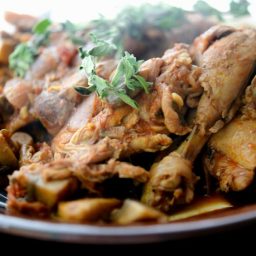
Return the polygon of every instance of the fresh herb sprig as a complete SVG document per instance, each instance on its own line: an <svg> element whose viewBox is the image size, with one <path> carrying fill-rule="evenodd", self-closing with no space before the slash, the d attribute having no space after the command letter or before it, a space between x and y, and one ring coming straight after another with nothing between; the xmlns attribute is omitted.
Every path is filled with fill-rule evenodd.
<svg viewBox="0 0 256 256"><path fill-rule="evenodd" d="M14 71L15 75L20 77L24 77L26 73L34 61L38 54L39 47L40 47L47 44L49 37L50 33L49 29L52 23L49 19L44 19L37 23L33 28L33 36L31 40L25 43L22 43L17 46L13 52L9 57L9 64L10 68Z"/></svg>
<svg viewBox="0 0 256 256"><path fill-rule="evenodd" d="M247 0L240 0L236 1L232 0L230 4L230 13L234 15L234 17L238 17L248 15L251 13L248 10L248 8L250 4Z"/></svg>
<svg viewBox="0 0 256 256"><path fill-rule="evenodd" d="M213 7L206 2L208 1L198 0L194 5L193 7L194 11L200 13L205 16L215 16L218 20L222 21L225 20L225 15L228 14L234 17L239 17L243 16L250 15L248 8L250 4L247 0L232 0L230 3L230 8L228 12L222 12Z"/></svg>
<svg viewBox="0 0 256 256"><path fill-rule="evenodd" d="M75 87L75 90L79 93L83 95L87 95L93 92L96 92L100 98L105 99L111 103L115 103L121 101L127 104L136 109L138 109L138 105L136 101L131 98L130 94L132 94L139 90L143 89L147 94L151 83L147 82L143 77L138 74L139 68L142 62L137 60L133 55L126 52L124 54L120 60L118 65L113 76L109 82L96 74L96 61L98 57L104 56L108 54L115 49L116 49L114 45L105 41L97 39L95 36L92 36L92 40L95 46L91 50L87 51L81 48L80 49L80 55L82 59L81 69L85 70L88 77L88 87Z"/></svg>
<svg viewBox="0 0 256 256"><path fill-rule="evenodd" d="M218 20L223 21L223 13L210 5L205 1L201 0L198 0L194 5L193 7L196 12L200 13L204 16L215 16Z"/></svg>
<svg viewBox="0 0 256 256"><path fill-rule="evenodd" d="M73 23L68 20L61 24L62 26L62 30L66 32L67 33L70 40L71 40L73 44L81 46L85 44L85 38L77 34L80 34L78 33L85 30L85 26L76 24Z"/></svg>
<svg viewBox="0 0 256 256"><path fill-rule="evenodd" d="M185 13L187 12L182 9L165 4L159 4L155 5L149 4L144 4L140 6L128 6L121 10L114 19L108 19L101 15L98 19L92 21L90 25L94 28L92 33L96 34L99 38L105 39L112 38L113 43L119 47L123 47L123 40L126 34L136 39L142 39L145 35L147 28L153 27L165 31L177 27L183 24L186 20Z"/></svg>

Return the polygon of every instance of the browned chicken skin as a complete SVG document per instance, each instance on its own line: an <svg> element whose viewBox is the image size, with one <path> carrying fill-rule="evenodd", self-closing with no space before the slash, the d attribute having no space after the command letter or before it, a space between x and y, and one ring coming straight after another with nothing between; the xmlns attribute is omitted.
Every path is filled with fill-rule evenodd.
<svg viewBox="0 0 256 256"><path fill-rule="evenodd" d="M223 191L227 192L231 190L236 191L244 190L246 188L252 183L255 173L256 163L256 146L255 142L256 134L256 78L254 78L251 85L247 88L244 100L244 105L240 114L226 126L217 133L212 136L208 144L208 154L206 154L203 161L205 170L218 179L220 188Z"/></svg>
<svg viewBox="0 0 256 256"><path fill-rule="evenodd" d="M195 119L195 125L190 135L180 146L177 150L166 157L154 166L150 172L151 177L145 189L142 199L143 202L166 211L170 209L173 204L178 203L190 202L193 198L194 184L196 180L195 175L192 174L192 164L195 159L208 139L211 133L216 132L229 120L231 120L239 106L239 98L242 94L248 82L248 80L254 68L254 64L256 59L256 30L235 30L221 26L210 30L210 32L221 36L209 36L209 32L206 32L207 37L201 36L202 41L206 38L212 39L217 37L216 41L205 43L206 47L199 47L199 65L204 69L200 79L204 92L199 102ZM195 48L199 45L200 37L195 42ZM168 181L164 187L161 184L167 179ZM253 51L248 51L248 49L253 49ZM176 161L178 155L179 162Z"/></svg>
<svg viewBox="0 0 256 256"><path fill-rule="evenodd" d="M192 65L192 61L189 55L187 46L183 45L177 45L176 47L166 52L162 59L156 58L145 62L141 68L141 75L153 82L154 86L149 94L143 93L137 96L137 101L139 105L139 110L133 109L129 105L113 106L105 102L102 102L93 94L80 105L67 124L58 135L54 138L52 146L56 157L69 157L90 163L91 162L106 160L113 157L116 158L125 157L142 151L149 152L154 152L165 149L172 143L172 139L167 135L172 134L182 135L187 133L191 130L185 123L182 118L189 108L195 107L195 104L190 105L191 99L199 96L202 90L197 81L202 71L197 67ZM85 111L86 114L82 121L81 117ZM81 120L79 125L76 119ZM75 127L71 126L75 121Z"/></svg>

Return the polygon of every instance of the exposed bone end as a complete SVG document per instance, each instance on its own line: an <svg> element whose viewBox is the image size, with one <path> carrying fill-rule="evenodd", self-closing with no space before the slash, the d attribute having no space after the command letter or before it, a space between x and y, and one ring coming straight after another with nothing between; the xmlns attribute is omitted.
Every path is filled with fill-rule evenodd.
<svg viewBox="0 0 256 256"><path fill-rule="evenodd" d="M147 204L154 207L166 212L169 211L174 204L182 204L191 202L194 196L194 186L198 178L194 174L192 171L192 162L183 158L175 152L166 157L158 163L154 164L150 172L151 177L150 180L146 186L143 194L142 201Z"/></svg>

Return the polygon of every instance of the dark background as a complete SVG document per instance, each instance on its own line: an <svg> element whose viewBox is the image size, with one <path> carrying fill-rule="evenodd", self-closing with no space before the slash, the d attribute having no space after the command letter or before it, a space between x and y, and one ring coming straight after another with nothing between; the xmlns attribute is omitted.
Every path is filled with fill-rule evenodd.
<svg viewBox="0 0 256 256"><path fill-rule="evenodd" d="M52 252L57 252L57 255L66 254L73 256L87 255L91 256L98 255L118 255L120 256L128 254L132 256L152 254L156 256L163 256L182 255L185 253L189 252L189 255L197 255L202 253L202 255L223 255L225 251L229 252L225 255L237 255L238 249L242 249L242 255L256 255L256 223L246 223L239 226L224 228L226 229L210 234L203 234L197 237L192 237L185 239L166 241L159 243L155 243L132 245L104 245L76 244L53 242L30 239L2 234L0 232L0 254L1 256L3 251L10 253L19 251L22 255L31 253L31 255L42 255L41 253L48 255L53 255Z"/></svg>

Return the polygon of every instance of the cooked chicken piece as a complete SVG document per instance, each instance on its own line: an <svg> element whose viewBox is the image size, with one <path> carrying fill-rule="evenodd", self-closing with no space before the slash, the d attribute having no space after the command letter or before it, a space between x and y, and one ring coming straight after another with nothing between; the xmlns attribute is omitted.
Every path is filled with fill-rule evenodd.
<svg viewBox="0 0 256 256"><path fill-rule="evenodd" d="M7 207L17 209L21 212L31 209L36 213L37 207L38 205L34 202L40 202L45 208L44 212L45 212L55 206L59 201L64 199L71 195L75 190L76 192L79 184L83 188L92 193L101 194L101 186L104 186L104 181L115 177L122 179L130 179L134 180L134 185L144 183L148 180L148 172L141 167L137 167L127 163L110 160L107 164L93 165L81 165L80 163L68 160L61 160L57 161L52 161L48 164L44 164L41 162L23 166L20 170L13 173L10 179L10 184L8 190L8 196L10 199ZM24 200L28 202L25 205L22 201Z"/></svg>
<svg viewBox="0 0 256 256"><path fill-rule="evenodd" d="M173 204L182 204L190 202L193 198L194 194L194 185L197 179L197 177L193 174L192 169L192 162L184 158L177 153L174 152L169 155L163 158L159 163L155 163L151 168L150 173L150 180L146 185L143 194L142 198L142 202L155 208L157 208L167 213Z"/></svg>
<svg viewBox="0 0 256 256"><path fill-rule="evenodd" d="M200 124L200 128L201 132L214 131L214 125L219 123L220 117L225 123L225 119L229 118L228 113L234 105L237 110L240 106L235 104L236 102L237 96L241 96L255 67L255 62L256 54L249 54L248 49L254 49L256 45L255 41L256 37L256 31L252 29L238 30L214 42L212 46L205 51L202 58L202 66L205 71L201 77L201 84L203 87L205 92L202 97L199 104L197 114L197 123ZM221 55L216 60L216 52ZM206 108L209 111L205 111Z"/></svg>
<svg viewBox="0 0 256 256"><path fill-rule="evenodd" d="M12 106L12 112L11 110L8 116L6 113L5 119L7 119L4 125L4 127L12 133L31 122L35 120L35 118L32 114L30 110L31 105L36 96L40 94L43 89L43 81L38 80L33 81L26 80L19 78L14 78L7 81L4 87L3 92L3 96L8 105Z"/></svg>
<svg viewBox="0 0 256 256"><path fill-rule="evenodd" d="M73 88L75 86L87 86L87 79L84 73L79 71L72 74L68 76L61 80L55 87L55 83L47 89L49 91L43 91L34 101L33 110L33 114L39 119L50 134L55 134L60 131L60 130L67 121L71 115L76 105L78 105L81 101L81 97L77 94ZM101 63L98 67L97 72L104 77L109 77L116 65L116 62L111 59L104 62L104 68Z"/></svg>
<svg viewBox="0 0 256 256"><path fill-rule="evenodd" d="M92 164L88 165L68 160L59 160L51 162L49 164L38 166L38 171L39 169L44 181L48 182L49 181L60 180L72 177L76 177L82 185L82 187L93 193L100 193L100 185L102 185L104 181L112 178L117 177L121 179L131 179L138 183L145 183L148 179L148 172L141 168L124 162L120 162L112 159L105 164ZM26 168L30 168L29 166Z"/></svg>
<svg viewBox="0 0 256 256"><path fill-rule="evenodd" d="M254 178L254 171L255 165L253 169L248 169L244 167L237 162L233 160L223 153L215 152L213 148L208 150L208 155L205 156L204 161L204 169L206 170L213 176L218 179L219 187L223 192L236 191L240 191L246 189L252 182ZM235 146L240 146L240 144L238 145L235 144ZM234 143L231 144L234 145Z"/></svg>
<svg viewBox="0 0 256 256"><path fill-rule="evenodd" d="M75 106L75 102L70 101L67 99L58 95L58 93L50 92L51 93L44 91L36 98L34 106L34 112L35 116L37 116L43 125L43 126L47 128L48 132L51 134L56 134L61 128L69 117L72 111Z"/></svg>
<svg viewBox="0 0 256 256"><path fill-rule="evenodd" d="M35 98L33 102L31 107L31 111L34 117L40 120L43 125L47 130L51 134L56 134L62 127L66 122L70 116L75 106L81 102L81 98L78 94L74 92L73 86L76 85L84 86L88 84L85 75L81 72L76 72L53 84L50 84L47 90L43 90L40 95Z"/></svg>
<svg viewBox="0 0 256 256"><path fill-rule="evenodd" d="M212 27L196 38L195 39L191 50L194 56L195 62L200 64L202 60L203 54L207 49L212 44L223 37L227 36L232 33L235 32L235 28L228 26L224 26L226 25L218 26L218 25Z"/></svg>
<svg viewBox="0 0 256 256"><path fill-rule="evenodd" d="M242 119L256 119L256 81L256 75L252 81L251 86L249 86L246 90L246 92L243 99L243 103L244 105L241 110L242 114Z"/></svg>
<svg viewBox="0 0 256 256"><path fill-rule="evenodd" d="M49 92L44 89L44 82L40 80L27 80L19 78L13 78L7 82L4 88L3 93L5 97L15 110L14 114L9 116L9 122L6 122L5 127L11 132L15 131L38 118L44 118L44 114L50 107L51 111L56 108L56 111L66 111L69 118L70 109L68 113L67 109L71 103L72 106L71 109L74 107L74 103L68 101L64 97L60 98L59 94L55 92ZM60 121L56 120L56 114L54 117L54 121L61 124L63 117L64 116L60 115ZM37 114L38 104L40 108L40 104L43 104L42 111ZM67 101L69 103L63 106L63 101ZM60 129L56 124L56 129ZM51 90L53 86L48 89ZM45 117L50 119L52 117ZM77 94L75 98L78 98ZM49 126L49 130L51 129Z"/></svg>
<svg viewBox="0 0 256 256"><path fill-rule="evenodd" d="M239 105L240 97L243 93L253 69L256 58L256 31L251 29L245 30L237 30L231 33L229 28L225 28L229 33L223 33L223 26L218 28L210 30L214 33L221 31L222 36L218 36L216 41L208 43L208 48L206 47L203 52L199 62L204 71L199 79L204 90L204 92L199 102L195 119L195 125L189 137L181 144L179 148L161 161L153 166L150 172L151 177L145 188L142 201L157 208L168 211L174 203L189 203L193 198L194 192L195 176L192 172L192 164L211 134L218 131L223 125L233 117ZM217 38L214 35L208 38ZM195 41L198 44L199 39Z"/></svg>
<svg viewBox="0 0 256 256"><path fill-rule="evenodd" d="M81 182L83 187L90 191L94 193L99 193L100 191L99 185L100 185L106 180L116 176L122 179L132 179L139 183L145 183L148 179L148 174L143 168L139 167L123 162L115 161L114 159L110 159L107 164L89 165L85 165L81 168L79 163L76 164L77 168L74 169L73 173Z"/></svg>
<svg viewBox="0 0 256 256"><path fill-rule="evenodd" d="M188 49L186 45L179 44L175 46L175 48L166 51L162 59L169 64L162 68L162 72L156 80L157 89L162 98L161 107L164 117L164 122L166 126L170 132L178 135L182 135L187 134L191 129L185 124L184 115L186 112L186 106L192 108L197 106L195 105L191 106L190 103L191 98L200 96L202 92L202 89L198 80L198 79L201 74L201 69L197 67L192 65L192 60L188 52Z"/></svg>
<svg viewBox="0 0 256 256"><path fill-rule="evenodd" d="M50 124L49 130L56 122L56 128L52 132L58 131L63 126L76 102L80 102L80 97L71 88L76 84L80 85L81 81L85 84L87 84L85 74L81 75L81 72L77 72L77 67L75 67L76 73L74 72L73 61L77 54L77 47L66 38L62 38L63 40L52 39L56 33L53 32L49 40L49 45L46 47L42 46L39 50L38 56L26 74L24 79L16 78L9 80L5 85L3 91L4 95L15 110L14 115L9 118L10 121L4 126L12 132L34 120L41 117L40 113L47 126L52 120L51 116L49 122L45 116L41 104L44 104L46 115L50 113L46 111L52 108L53 101L56 106L56 111L66 111L66 120L61 114L59 120L56 120L54 124ZM26 106L29 118L24 120L23 116L19 115L19 110ZM50 93L51 97L46 97L50 100L45 100L44 93ZM55 114L54 118L58 119ZM42 96L38 95L42 92ZM69 107L71 110L67 111ZM72 103L70 108L70 102ZM69 105L66 107L63 105Z"/></svg>
<svg viewBox="0 0 256 256"><path fill-rule="evenodd" d="M204 158L204 166L205 170L218 179L219 185L221 190L227 192L231 190L236 191L244 190L246 188L251 184L254 178L256 166L256 141L255 143L256 133L256 76L252 83L252 85L247 88L244 102L245 104L242 109L242 113L217 133L213 135L208 144L208 148L207 153Z"/></svg>
<svg viewBox="0 0 256 256"><path fill-rule="evenodd" d="M140 75L144 77L146 81L153 82L154 82L156 78L160 73L161 68L164 64L164 61L160 58L151 58L143 63L140 68Z"/></svg>
<svg viewBox="0 0 256 256"><path fill-rule="evenodd" d="M27 166L23 166L19 171L15 171L10 179L10 184L8 190L8 192L12 198L9 202L11 209L13 205L19 205L18 201L23 201L20 199L25 199L29 202L35 202L37 201L43 204L48 208L54 207L58 201L66 198L74 192L77 188L77 181L73 177L69 177L64 179L49 181L45 180L41 174L41 168L42 164L35 164L37 163Z"/></svg>
<svg viewBox="0 0 256 256"><path fill-rule="evenodd" d="M36 91L37 91L41 92L39 88L35 90L34 91L34 86L31 81L18 78L13 78L6 83L3 90L3 93L6 98L12 106L16 109L20 109L24 106L28 105L29 101L29 98L31 94L36 93Z"/></svg>
<svg viewBox="0 0 256 256"><path fill-rule="evenodd" d="M81 71L70 70L62 79L52 82L47 83L42 80L32 80L17 78L12 79L7 82L4 88L4 95L8 101L14 108L16 110L13 115L9 117L10 121L5 124L6 129L13 132L20 128L37 119L39 119L50 134L55 134L60 131L60 130L67 121L75 107L81 102L81 96L75 92L73 86L87 86L87 79L85 73ZM111 59L107 61L104 61L104 68L100 62L97 68L97 73L103 77L108 78L116 66L116 62Z"/></svg>
<svg viewBox="0 0 256 256"><path fill-rule="evenodd" d="M53 154L51 149L50 146L45 143L42 143L42 144L36 147L28 144L25 144L21 145L19 155L19 163L20 167L26 165L32 164L35 163L39 163L43 164L51 162L53 159Z"/></svg>
<svg viewBox="0 0 256 256"><path fill-rule="evenodd" d="M166 52L162 59L156 58L146 61L141 67L140 74L155 84L149 94L143 93L139 94L136 98L139 105L139 110L134 109L127 105L120 105L116 106L100 101L98 97L93 94L86 98L80 106L75 110L67 124L62 130L54 139L52 145L56 158L63 157L77 159L85 163L94 163L113 158L126 157L135 153L142 152L154 152L165 149L173 142L168 134L175 134L179 135L188 133L190 130L184 119L184 116L188 109L196 107L189 104L191 98L199 96L202 90L198 81L201 71L198 67L192 65L192 60L188 52L188 47L181 44Z"/></svg>

